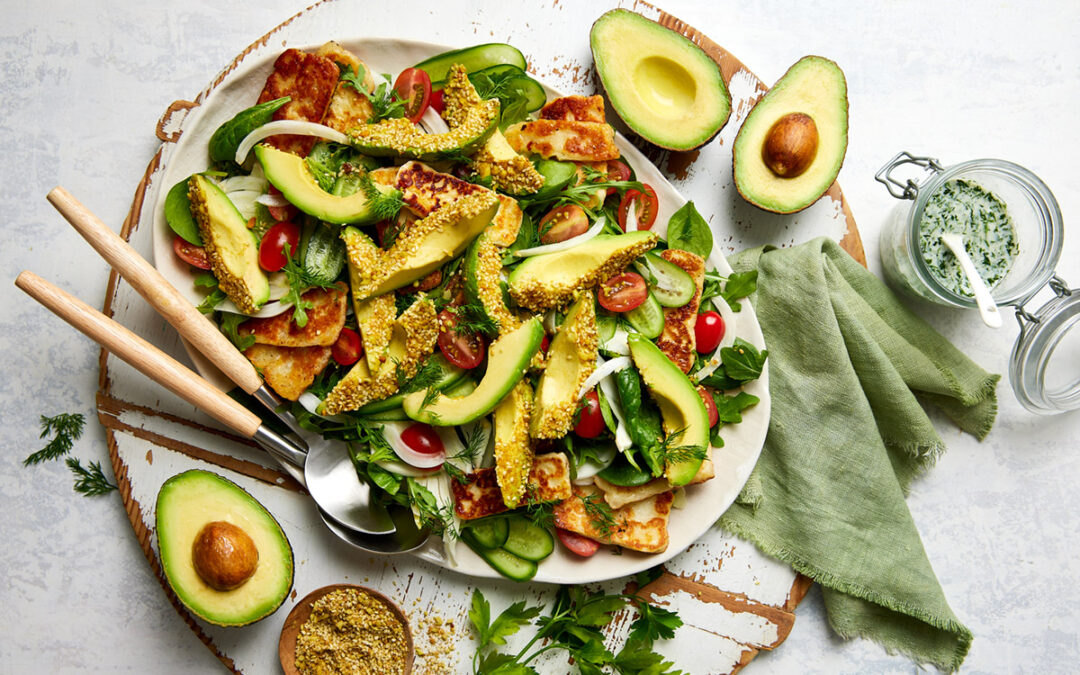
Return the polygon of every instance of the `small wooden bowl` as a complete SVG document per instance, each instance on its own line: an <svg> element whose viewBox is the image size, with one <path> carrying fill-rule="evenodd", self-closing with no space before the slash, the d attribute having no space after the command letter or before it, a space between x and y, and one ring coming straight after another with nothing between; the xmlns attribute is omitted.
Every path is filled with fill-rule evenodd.
<svg viewBox="0 0 1080 675"><path fill-rule="evenodd" d="M403 671L404 675L411 675L415 652L408 618L397 604L384 595L368 587L350 584L335 584L323 587L311 592L299 601L290 612L284 623L279 642L279 659L285 675L300 675L295 663L296 642L301 627L310 617L313 604L322 597L334 591L345 589L356 589L369 595L384 603L401 623L403 627L407 651L407 659Z"/></svg>

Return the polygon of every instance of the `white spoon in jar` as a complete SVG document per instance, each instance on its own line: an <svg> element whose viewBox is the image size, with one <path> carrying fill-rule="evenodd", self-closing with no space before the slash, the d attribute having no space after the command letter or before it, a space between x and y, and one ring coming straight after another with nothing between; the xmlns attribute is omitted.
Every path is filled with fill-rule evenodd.
<svg viewBox="0 0 1080 675"><path fill-rule="evenodd" d="M998 328L1002 326L1001 313L984 281L979 274L965 248L962 235L952 233L941 233L941 240L945 245L955 256L970 284L974 293L974 297L982 319L987 326L993 328Z"/></svg>

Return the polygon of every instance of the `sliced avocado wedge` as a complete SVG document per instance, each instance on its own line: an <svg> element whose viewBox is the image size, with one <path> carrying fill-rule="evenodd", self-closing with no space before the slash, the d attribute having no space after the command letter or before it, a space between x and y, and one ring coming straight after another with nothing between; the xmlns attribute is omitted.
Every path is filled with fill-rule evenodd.
<svg viewBox="0 0 1080 675"><path fill-rule="evenodd" d="M621 271L636 258L656 245L659 236L649 231L638 230L618 235L600 234L581 244L562 251L529 257L515 268L508 278L510 296L520 305L533 310L539 310L557 307L568 301L576 291L594 287L602 280Z"/></svg>
<svg viewBox="0 0 1080 675"><path fill-rule="evenodd" d="M511 313L504 300L500 274L502 267L502 254L485 231L475 239L467 251L463 263L466 295L470 301L483 308L484 312L497 326L500 334L510 331L520 325L520 320Z"/></svg>
<svg viewBox="0 0 1080 675"><path fill-rule="evenodd" d="M243 626L269 616L282 604L292 587L294 566L291 546L279 524L261 504L239 486L216 474L200 470L191 470L169 478L161 487L156 500L156 528L161 566L167 581L183 604L202 620L222 626Z"/></svg>
<svg viewBox="0 0 1080 675"><path fill-rule="evenodd" d="M303 159L296 155L263 145L256 145L255 154L269 182L280 191L285 198L303 212L328 223L341 224L372 224L381 218L372 207L372 201L363 190L344 197L331 194L321 188ZM376 189L385 194L394 192L391 188L374 183Z"/></svg>
<svg viewBox="0 0 1080 675"><path fill-rule="evenodd" d="M737 136L733 148L734 179L739 193L749 202L762 209L779 213L793 213L806 208L818 200L835 181L846 154L848 122L847 86L843 72L834 62L818 56L807 56L792 66L751 110Z"/></svg>
<svg viewBox="0 0 1080 675"><path fill-rule="evenodd" d="M512 332L496 340L489 348L487 368L484 376L472 392L462 397L440 396L425 406L426 390L412 393L405 396L402 402L405 412L414 420L438 426L455 426L475 420L491 412L523 377L534 354L539 350L544 333L540 320L534 317Z"/></svg>
<svg viewBox="0 0 1080 675"><path fill-rule="evenodd" d="M579 402L579 391L587 378L595 370L598 353L598 338L596 324L595 300L591 292L587 291L582 293L569 310L558 332L551 341L547 355L547 365L538 382L530 426L530 435L534 438L557 439L563 437L572 429Z"/></svg>
<svg viewBox="0 0 1080 675"><path fill-rule="evenodd" d="M601 16L594 24L590 33L590 44L598 74L614 110L627 125L644 139L663 148L681 151L692 150L710 141L727 122L731 111L730 96L718 66L702 49L683 36L629 10L614 9Z"/></svg>
<svg viewBox="0 0 1080 675"><path fill-rule="evenodd" d="M270 291L269 279L260 267L258 253L259 243L248 228L245 220L225 193L213 182L200 173L190 177L188 197L211 267L220 287L241 311L252 314L269 299Z"/></svg>
<svg viewBox="0 0 1080 675"><path fill-rule="evenodd" d="M508 395L503 398L494 411L494 428L496 477L505 506L511 509L517 508L526 491L528 477L533 464L534 456L529 435L529 426L532 408L533 392L528 382L523 379L517 383Z"/></svg>
<svg viewBox="0 0 1080 675"><path fill-rule="evenodd" d="M670 448L698 448L699 452L688 451L691 456L681 461L667 464L665 474L672 486L680 486L689 483L697 473L709 448L709 419L704 403L696 389L687 376L650 341L638 335L631 335L628 340L631 356L650 394L660 409L664 428Z"/></svg>

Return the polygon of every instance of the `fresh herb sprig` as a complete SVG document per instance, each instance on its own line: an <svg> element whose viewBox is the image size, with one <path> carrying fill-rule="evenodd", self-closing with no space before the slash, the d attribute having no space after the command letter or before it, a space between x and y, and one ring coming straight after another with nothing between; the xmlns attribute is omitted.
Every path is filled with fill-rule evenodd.
<svg viewBox="0 0 1080 675"><path fill-rule="evenodd" d="M392 81L387 73L382 75L382 81L378 83L373 92L369 91L364 83L366 71L362 65L351 67L338 62L339 74L339 80L350 86L363 95L372 105L372 116L369 122L373 123L385 119L404 118L405 106L405 101L400 98L394 90Z"/></svg>
<svg viewBox="0 0 1080 675"><path fill-rule="evenodd" d="M359 180L359 188L368 200L368 207L374 219L378 221L394 221L403 206L403 193L398 189L380 190L369 174L364 174Z"/></svg>
<svg viewBox="0 0 1080 675"><path fill-rule="evenodd" d="M604 500L600 493L594 493L580 497L586 514L589 518L591 524L604 539L609 538L614 531L619 525L612 509Z"/></svg>
<svg viewBox="0 0 1080 675"><path fill-rule="evenodd" d="M758 270L750 270L745 272L735 272L727 277L714 273L706 273L702 295L702 311L706 311L704 301L716 296L722 297L735 313L741 311L741 300L757 291Z"/></svg>
<svg viewBox="0 0 1080 675"><path fill-rule="evenodd" d="M74 457L67 457L66 464L75 476L74 490L87 496L99 496L118 489L116 485L108 481L99 462L91 461L88 467L83 467L78 458Z"/></svg>
<svg viewBox="0 0 1080 675"><path fill-rule="evenodd" d="M303 295L309 288L328 288L334 284L334 280L327 280L321 276L310 272L301 263L298 257L294 258L291 254L288 246L283 246L282 250L286 259L285 265L282 269L287 279L289 290L282 300L285 304L292 303L293 307L293 321L297 327L302 328L307 325L308 319L306 310L313 307L313 303L303 299Z"/></svg>
<svg viewBox="0 0 1080 675"><path fill-rule="evenodd" d="M52 435L51 440L41 449L33 453L24 460L24 467L56 459L66 454L72 449L74 442L81 437L85 426L85 417L80 413L62 413L52 417L40 416L40 422L41 432L39 438L45 439Z"/></svg>

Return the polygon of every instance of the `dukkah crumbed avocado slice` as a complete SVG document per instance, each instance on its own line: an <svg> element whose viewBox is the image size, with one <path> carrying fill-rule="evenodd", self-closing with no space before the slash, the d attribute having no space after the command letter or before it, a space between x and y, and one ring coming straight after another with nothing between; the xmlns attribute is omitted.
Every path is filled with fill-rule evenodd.
<svg viewBox="0 0 1080 675"><path fill-rule="evenodd" d="M482 307L485 313L497 325L500 336L516 328L521 324L521 320L509 310L504 300L500 279L500 273L502 269L502 253L492 240L486 230L474 240L467 251L463 262L466 294L469 300Z"/></svg>
<svg viewBox="0 0 1080 675"><path fill-rule="evenodd" d="M733 165L736 187L745 200L762 209L778 213L793 213L808 207L819 199L835 181L846 154L848 119L847 85L843 72L833 61L817 56L807 56L792 66L751 110L737 136L733 148Z"/></svg>
<svg viewBox="0 0 1080 675"><path fill-rule="evenodd" d="M235 206L217 185L201 174L195 174L189 181L189 201L213 272L218 281L219 286L240 310L249 314L255 313L269 298L270 290L269 279L259 266L258 255L258 242Z"/></svg>
<svg viewBox="0 0 1080 675"><path fill-rule="evenodd" d="M533 194L539 191L544 185L544 178L529 159L519 154L511 147L502 133L496 128L480 150L474 155L472 168L480 178L490 178L492 186L499 191L512 195L519 196Z"/></svg>
<svg viewBox="0 0 1080 675"><path fill-rule="evenodd" d="M433 160L452 155L471 155L480 148L497 127L500 109L499 99L481 100L462 65L453 65L444 92L444 111L442 115L450 130L440 134L427 134L417 125L404 118L392 119L356 127L349 134L350 145L367 155L378 156L394 156L425 160Z"/></svg>
<svg viewBox="0 0 1080 675"><path fill-rule="evenodd" d="M376 267L376 261L382 252L369 237L356 228L349 227L344 229L341 236L346 245L350 287L353 291L353 307L364 350L364 356L370 370L378 371L386 357L386 349L391 340L396 314L396 305L393 293L363 298L357 298L356 290L363 287L365 277Z"/></svg>
<svg viewBox="0 0 1080 675"><path fill-rule="evenodd" d="M203 620L221 626L243 626L269 616L282 604L292 587L294 567L292 549L284 532L272 515L247 492L227 479L207 471L191 470L169 478L162 486L156 500L156 532L162 569L169 584L186 607Z"/></svg>
<svg viewBox="0 0 1080 675"><path fill-rule="evenodd" d="M629 127L647 141L663 148L681 151L692 150L710 141L727 122L731 110L730 96L718 66L703 50L685 37L634 12L615 8L601 16L594 24L590 33L590 44L598 74L614 110Z"/></svg>
<svg viewBox="0 0 1080 675"><path fill-rule="evenodd" d="M656 245L659 236L650 231L638 230L617 235L598 235L586 242L562 251L529 257L512 271L508 280L510 297L520 305L534 311L558 307L570 300L577 291L594 287L603 280L622 271L629 263Z"/></svg>
<svg viewBox="0 0 1080 675"><path fill-rule="evenodd" d="M534 456L530 439L529 432L533 395L530 385L523 379L517 383L494 410L494 432L495 446L494 451L497 482L501 492L504 504L510 509L517 508L526 491L529 474L532 468Z"/></svg>
<svg viewBox="0 0 1080 675"><path fill-rule="evenodd" d="M579 401L578 393L587 378L595 370L598 353L598 337L596 323L595 301L591 291L584 291L569 310L559 330L549 345L546 367L541 376L537 386L532 417L530 423L530 434L533 438L556 439L564 437L572 428Z"/></svg>

